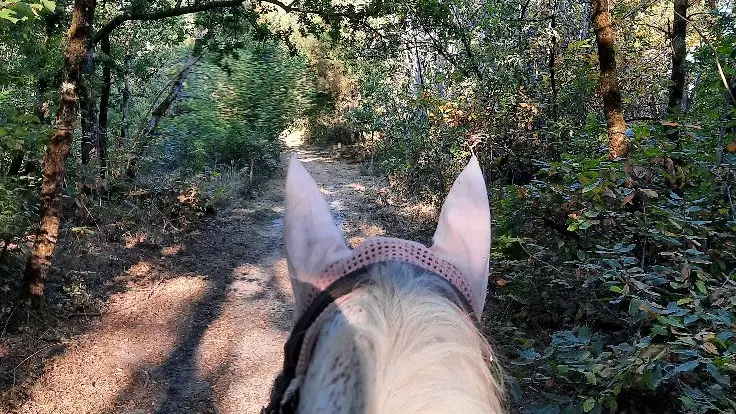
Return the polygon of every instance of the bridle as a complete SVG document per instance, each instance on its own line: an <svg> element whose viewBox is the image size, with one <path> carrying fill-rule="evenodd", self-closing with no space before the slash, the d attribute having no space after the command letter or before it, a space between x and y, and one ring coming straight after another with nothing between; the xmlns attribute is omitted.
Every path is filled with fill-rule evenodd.
<svg viewBox="0 0 736 414"><path fill-rule="evenodd" d="M374 283L372 276L374 267L391 263L399 263L416 269L418 274L431 274L446 280L454 295L445 295L463 309L475 324L478 320L475 316L470 287L463 275L455 266L433 255L431 250L420 244L399 239L385 238L373 238L367 240L355 249L351 257L334 263L327 267L309 295L307 302L290 334L284 348L284 361L282 370L275 380L271 392L269 405L262 409L261 414L296 414L299 402L299 387L307 368L326 309L337 300L361 287Z"/></svg>

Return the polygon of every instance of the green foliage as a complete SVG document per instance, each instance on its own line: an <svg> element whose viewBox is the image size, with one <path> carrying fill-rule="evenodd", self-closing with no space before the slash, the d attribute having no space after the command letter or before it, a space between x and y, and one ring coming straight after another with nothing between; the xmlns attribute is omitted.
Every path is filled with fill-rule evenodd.
<svg viewBox="0 0 736 414"><path fill-rule="evenodd" d="M277 167L281 145L279 135L291 124L303 114L310 104L308 97L310 86L307 79L304 61L298 57L289 57L277 44L265 43L251 47L238 53L237 57L227 58L217 63L206 62L200 65L187 82L184 93L188 97L176 107L177 116L171 118L162 128L167 138L162 143L160 150L171 165L184 165L195 171L199 171L206 167L221 164L233 164L240 167L253 167L258 173L271 171Z"/></svg>
<svg viewBox="0 0 736 414"><path fill-rule="evenodd" d="M563 253L560 274L543 277L534 272L534 285L548 284L566 292L563 296L542 296L535 306L563 309L565 329L552 333L544 350L536 352L520 331L514 340L524 344L515 361L516 372L535 372L531 383L546 384L552 405L544 404L529 412L542 412L564 406L567 412L616 411L624 399L641 404L649 396L662 402L660 412L703 412L736 410L730 378L736 375L736 342L733 329L736 316L736 281L733 270L736 265L736 223L726 197L722 197L726 183L713 173L712 156L715 139L684 132L680 146L670 143L662 128L643 125L634 128L641 150L632 155L625 174L622 165L586 155L565 154L561 160L541 165L539 178L526 186L507 187L496 203L497 220L516 224L502 226L502 232L527 235L525 250L542 263L552 251ZM581 235L572 242L539 234L539 219L529 222L528 217L553 217L567 217L562 231ZM525 305L535 304L533 288L525 282L528 275L510 279L516 287L501 292L499 300L510 303L523 296ZM670 163L672 158L689 161L677 173L687 178L680 188L671 188L676 181ZM526 217L527 226L518 225ZM638 181L632 188L632 177Z"/></svg>
<svg viewBox="0 0 736 414"><path fill-rule="evenodd" d="M374 162L395 186L410 195L439 203L472 151L476 153L489 180L494 220L494 278L488 331L509 367L509 389L516 407L523 412L545 413L632 412L735 412L732 382L736 374L734 329L736 318L736 211L734 207L736 174L733 138L733 109L728 106L710 47L695 47L688 68L693 84L683 117L661 124L667 96L669 62L666 58L643 63L641 57L658 53L670 45L644 28L659 25L667 5L656 4L651 12L615 23L624 45L617 57L627 117L655 120L630 124L627 134L635 150L625 164L608 160L605 126L595 93L598 82L596 44L585 27L569 20L552 30L548 20L516 19L510 2L481 5L485 16L462 21L463 15L475 13L460 2L449 2L454 18L472 29L457 33L434 7L421 8L434 18L405 14L406 26L418 30L403 40L408 53L398 59L351 60L350 72L358 81L359 103L345 111L335 111L340 121L378 140L370 142ZM728 80L734 67L732 29L717 26L722 21L713 16L715 45ZM552 99L549 53L553 33L558 41L555 61L556 103ZM442 34L457 41L443 51ZM617 5L613 15L627 15L631 9ZM714 161L719 148L724 155L721 163ZM547 16L550 11L543 8L536 16ZM475 40L463 45L463 35ZM422 41L435 41L427 49Z"/></svg>
<svg viewBox="0 0 736 414"><path fill-rule="evenodd" d="M0 23L5 22L16 23L22 21L26 21L37 18L43 13L53 12L56 8L56 4L54 1L46 0L42 0L39 2L7 1L0 4Z"/></svg>
<svg viewBox="0 0 736 414"><path fill-rule="evenodd" d="M314 39L304 39L300 45L300 49L306 55L311 72L311 82L314 86L310 92L311 107L305 112L305 141L310 144L323 145L335 143L355 143L354 133L363 126L350 121L350 110L356 105L352 95L355 91L355 85L350 76L349 69L339 58L339 45L331 43L323 36L320 40Z"/></svg>
<svg viewBox="0 0 736 414"><path fill-rule="evenodd" d="M39 177L32 172L23 170L24 153L31 154L43 145L48 128L40 125L37 115L29 114L22 114L0 98L0 171L0 229L0 269L8 265L6 261L11 259L5 254L11 244L16 246L16 252L24 235L28 234L37 218L37 192L40 182ZM18 169L11 175L6 174L13 168Z"/></svg>
<svg viewBox="0 0 736 414"><path fill-rule="evenodd" d="M11 106L11 102L3 102L0 97L0 108L2 108L2 115L0 115L0 149L0 153L2 157L3 164L8 163L13 154L20 152L33 151L44 146L50 131L50 126L42 125L37 115L29 113L20 113L17 108Z"/></svg>

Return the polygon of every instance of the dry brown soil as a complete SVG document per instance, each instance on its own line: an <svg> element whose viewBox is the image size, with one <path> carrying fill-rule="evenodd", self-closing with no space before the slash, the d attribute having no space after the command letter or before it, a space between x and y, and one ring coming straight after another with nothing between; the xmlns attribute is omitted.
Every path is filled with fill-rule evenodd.
<svg viewBox="0 0 736 414"><path fill-rule="evenodd" d="M12 341L1 345L16 352L23 363L10 365L19 374L34 366L37 374L25 376L14 385L20 400L9 412L21 414L71 413L258 413L267 400L271 384L282 362L282 349L292 323L292 298L282 241L284 169L277 176L261 186L257 196L239 200L173 245L145 249L130 243L111 242L98 250L131 255L136 258L119 273L103 277L120 288L106 298L101 315L85 319L87 327L55 343L37 342L28 349L12 349ZM425 219L434 213L431 209L419 206L401 207L390 201L385 182L375 177L361 174L359 165L346 163L292 143L291 153L296 152L320 185L352 246L369 236L386 234L406 238L426 233ZM286 166L288 151L281 162Z"/></svg>

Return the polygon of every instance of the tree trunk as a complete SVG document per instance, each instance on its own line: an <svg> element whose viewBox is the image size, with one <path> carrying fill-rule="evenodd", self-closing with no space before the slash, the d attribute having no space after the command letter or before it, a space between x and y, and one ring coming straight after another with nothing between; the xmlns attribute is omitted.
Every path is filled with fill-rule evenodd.
<svg viewBox="0 0 736 414"><path fill-rule="evenodd" d="M418 48L417 43L417 37L415 32L414 37L414 49L416 61L416 67L417 69L415 75L415 85L417 85L420 92L424 90L425 85L422 61Z"/></svg>
<svg viewBox="0 0 736 414"><path fill-rule="evenodd" d="M109 36L105 36L101 42L101 50L104 55L102 91L100 96L99 119L98 127L99 127L98 143L99 147L100 175L104 178L106 174L107 160L108 136L108 114L111 85L111 48Z"/></svg>
<svg viewBox="0 0 736 414"><path fill-rule="evenodd" d="M440 75L439 79L444 79L447 71L447 61L441 53L437 53L435 56L435 64L437 69L437 73ZM438 95L441 99L446 97L446 90L445 81L441 80L437 82L437 87Z"/></svg>
<svg viewBox="0 0 736 414"><path fill-rule="evenodd" d="M130 129L129 125L130 119L129 115L131 87L131 63L132 62L130 33L126 39L126 48L123 67L124 73L124 81L122 94L121 123L121 127L120 138L118 139L116 144L117 148L122 148L124 144L128 142L130 138Z"/></svg>
<svg viewBox="0 0 736 414"><path fill-rule="evenodd" d="M672 62L671 81L669 89L668 110L669 114L676 114L681 111L685 82L686 35L686 17L688 5L688 0L674 0L674 16L671 41L672 47Z"/></svg>
<svg viewBox="0 0 736 414"><path fill-rule="evenodd" d="M672 63L670 84L668 88L669 95L668 100L667 113L673 121L678 121L679 115L682 109L685 83L686 34L686 16L688 5L688 0L674 0L674 4L673 23L671 35L672 57ZM678 126L672 126L667 129L666 135L671 142L677 142L680 146L680 131Z"/></svg>
<svg viewBox="0 0 736 414"><path fill-rule="evenodd" d="M595 31L600 69L600 93L602 98L607 127L609 143L609 156L613 159L627 156L629 149L625 134L626 128L622 110L622 101L617 82L615 52L615 34L612 27L608 4L608 0L591 0L591 14L593 27Z"/></svg>
<svg viewBox="0 0 736 414"><path fill-rule="evenodd" d="M715 163L718 167L722 164L724 155L726 137L733 134L736 129L734 126L734 110L736 107L736 101L734 101L733 96L736 96L736 75L731 77L729 84L729 89L724 92L724 97L725 101L723 110L722 121L721 119L722 124L716 146Z"/></svg>
<svg viewBox="0 0 736 414"><path fill-rule="evenodd" d="M87 165L91 161L92 151L98 141L98 128L96 110L96 103L93 94L92 89L80 81L79 90L79 104L81 115L81 128L82 132L81 141L81 161L83 165ZM92 46L88 52L83 71L83 76L92 76L94 72L94 54Z"/></svg>
<svg viewBox="0 0 736 414"><path fill-rule="evenodd" d="M43 299L45 281L56 245L62 216L62 186L65 175L65 161L69 154L77 115L77 101L84 67L91 44L92 28L97 0L75 0L69 32L64 54L64 76L60 88L60 97L55 130L48 144L44 162L43 180L41 190L41 213L40 226L33 245L32 252L28 259L24 274L26 291L34 308L39 308Z"/></svg>
<svg viewBox="0 0 736 414"><path fill-rule="evenodd" d="M130 178L134 178L138 161L144 150L155 134L162 118L166 115L167 111L180 95L183 85L200 56L192 54L189 58L184 67L176 77L168 94L156 107L151 113L151 118L145 130L141 133L130 154L126 169L126 176Z"/></svg>
<svg viewBox="0 0 736 414"><path fill-rule="evenodd" d="M588 2L584 2L583 5L581 24L580 31L580 40L584 40L588 38L589 25L590 19L590 5Z"/></svg>
<svg viewBox="0 0 736 414"><path fill-rule="evenodd" d="M551 93L551 115L553 120L557 120L557 98L558 94L555 76L556 74L556 58L557 48L556 25L556 3L555 8L551 16L551 21L550 25L552 33L549 54L550 54L548 66L550 75Z"/></svg>

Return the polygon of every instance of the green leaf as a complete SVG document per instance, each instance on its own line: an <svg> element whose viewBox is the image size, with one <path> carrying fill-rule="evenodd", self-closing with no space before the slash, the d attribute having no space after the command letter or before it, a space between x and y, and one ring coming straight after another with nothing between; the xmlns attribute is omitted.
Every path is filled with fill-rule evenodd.
<svg viewBox="0 0 736 414"><path fill-rule="evenodd" d="M727 387L730 386L730 377L727 375L721 374L716 367L712 364L707 364L706 368L709 374L719 383Z"/></svg>
<svg viewBox="0 0 736 414"><path fill-rule="evenodd" d="M621 294L625 294L625 293L621 287L617 286L614 285L609 288L610 291Z"/></svg>
<svg viewBox="0 0 736 414"><path fill-rule="evenodd" d="M588 413L589 412L595 407L595 400L589 398L585 400L583 404L583 408L584 412Z"/></svg>
<svg viewBox="0 0 736 414"><path fill-rule="evenodd" d="M659 315L657 315L657 320L667 325L679 328L684 328L685 326L678 320L674 317Z"/></svg>
<svg viewBox="0 0 736 414"><path fill-rule="evenodd" d="M702 280L699 280L695 282L696 285L701 294L706 295L708 294L707 288Z"/></svg>
<svg viewBox="0 0 736 414"><path fill-rule="evenodd" d="M578 334L578 338L585 343L586 343L590 342L591 334L590 329L584 326L579 329Z"/></svg>
<svg viewBox="0 0 736 414"><path fill-rule="evenodd" d="M658 365L650 369L644 372L643 380L646 386L651 390L655 390L661 383L663 377L662 372Z"/></svg>
<svg viewBox="0 0 736 414"><path fill-rule="evenodd" d="M586 220L582 222L579 227L581 230L585 230L591 227L594 223L594 222L587 220Z"/></svg>
<svg viewBox="0 0 736 414"><path fill-rule="evenodd" d="M45 9L51 12L55 11L56 7L56 5L55 1L45 0L41 0L41 4L43 5Z"/></svg>
<svg viewBox="0 0 736 414"><path fill-rule="evenodd" d="M534 348L528 348L530 349L523 350L519 352L521 358L522 358L526 360L534 360L540 357L540 354L536 352Z"/></svg>
<svg viewBox="0 0 736 414"><path fill-rule="evenodd" d="M621 266L619 262L613 259L604 259L603 262L609 266L614 270L620 268Z"/></svg>
<svg viewBox="0 0 736 414"><path fill-rule="evenodd" d="M35 17L35 14L33 10L33 7L26 2L17 1L13 7L17 15L21 17L21 20L27 20L28 18Z"/></svg>
<svg viewBox="0 0 736 414"><path fill-rule="evenodd" d="M685 251L686 254L695 255L700 255L705 254L697 249L691 248L686 250Z"/></svg>
<svg viewBox="0 0 736 414"><path fill-rule="evenodd" d="M639 308L641 304L641 301L637 299L633 298L632 298L629 304L629 306L628 311L631 316L637 316L641 313Z"/></svg>
<svg viewBox="0 0 736 414"><path fill-rule="evenodd" d="M15 17L17 15L15 11L11 10L12 9L2 8L4 9L0 9L0 19L4 19L10 21L11 23L15 23L21 20Z"/></svg>
<svg viewBox="0 0 736 414"><path fill-rule="evenodd" d="M584 261L586 256L584 251L582 250L578 250L577 252L577 256L580 261Z"/></svg>
<svg viewBox="0 0 736 414"><path fill-rule="evenodd" d="M685 325L689 325L689 324L694 322L698 320L700 318L696 315L685 315L683 322Z"/></svg>
<svg viewBox="0 0 736 414"><path fill-rule="evenodd" d="M598 187L599 183L598 181L595 182L587 185L582 189L582 193L587 193L593 190L597 187Z"/></svg>
<svg viewBox="0 0 736 414"><path fill-rule="evenodd" d="M729 339L733 338L734 334L728 331L722 331L717 334L717 338L723 341L729 340Z"/></svg>
<svg viewBox="0 0 736 414"><path fill-rule="evenodd" d="M700 362L696 359L679 365L675 367L674 372L677 373L683 373L692 371L699 366Z"/></svg>

